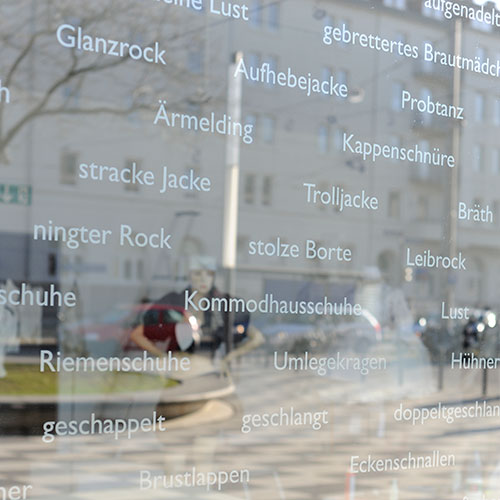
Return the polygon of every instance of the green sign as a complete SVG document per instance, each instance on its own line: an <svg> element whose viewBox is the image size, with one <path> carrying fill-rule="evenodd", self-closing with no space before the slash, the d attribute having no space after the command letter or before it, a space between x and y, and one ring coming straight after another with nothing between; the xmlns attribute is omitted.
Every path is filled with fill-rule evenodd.
<svg viewBox="0 0 500 500"><path fill-rule="evenodd" d="M0 184L0 203L9 204L15 204L27 206L31 205L32 195L32 190L31 186L27 185Z"/></svg>

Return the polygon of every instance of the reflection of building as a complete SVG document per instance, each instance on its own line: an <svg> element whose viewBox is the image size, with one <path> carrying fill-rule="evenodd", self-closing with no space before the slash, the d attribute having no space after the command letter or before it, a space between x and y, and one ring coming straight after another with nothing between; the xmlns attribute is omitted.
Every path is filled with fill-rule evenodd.
<svg viewBox="0 0 500 500"><path fill-rule="evenodd" d="M196 27L196 43L177 44L169 56L178 78L164 89L165 95L150 95L152 102L166 97L170 106L195 113L224 112L227 69L232 52L241 49L248 64L257 65L267 61L272 69L292 67L295 72L325 78L331 75L349 86L350 98L308 97L294 89L244 82L242 108L246 121L255 124L255 144L242 146L240 183L239 264L246 269L238 285L242 294L260 295L270 269L280 270L280 276L327 276L328 280L356 281L377 265L388 284L403 287L409 301L418 311L437 310L442 296L441 276L431 270L405 271L405 249L441 251L445 214L450 211L443 193L450 174L444 169L389 160L363 161L342 151L344 131L383 144L451 151L451 122L401 108L401 92L408 89L414 97L450 102L452 95L452 73L441 66L339 43L329 46L322 44L322 26L347 24L349 29L419 45L430 40L438 50L453 51L453 23L409 0L370 2L370 8L362 0L309 2L267 2L253 0L250 22L222 22L215 16L161 4L150 6L153 14L175 9L179 34ZM11 166L2 167L6 182L33 186L33 202L29 207L5 205L1 231L29 234L34 223L46 223L49 219L60 225L111 228L116 234L120 224L130 224L137 232L157 231L162 226L172 232L173 251L120 247L115 238L108 246L81 245L77 250L59 245L58 272L63 282L78 280L87 312L107 308L110 301L133 301L145 295L157 295L168 286L180 286L189 254L221 255L222 215L225 145L223 137L152 125L156 109L130 116L70 115L38 118L10 148ZM500 125L500 101L494 78L463 72L462 97L466 115L462 130L459 201L489 205L495 214L494 224L459 223L459 249L468 255L468 270L457 277L457 302L473 306L486 302L500 308L492 277L500 264L495 254L498 247L500 154L496 139ZM164 164L177 174L191 169L212 179L211 193L174 192L161 195L156 187L124 185L78 179L78 166L84 161L124 167L133 163L160 176ZM247 249L249 240L273 241L278 236L288 243L302 244L309 238L325 246L350 247L354 258L351 263L249 256ZM378 212L340 212L332 207L306 205L303 182L315 183L321 190L336 185L351 193L363 189L380 199ZM139 65L133 62L126 68L89 78L81 89L63 88L57 97L84 107L114 100L104 91L120 80L124 100L133 89L124 84ZM497 34L466 23L463 44L465 55L496 58ZM43 69L36 65L31 88L36 95L44 86ZM59 54L62 48L55 43L49 48Z"/></svg>

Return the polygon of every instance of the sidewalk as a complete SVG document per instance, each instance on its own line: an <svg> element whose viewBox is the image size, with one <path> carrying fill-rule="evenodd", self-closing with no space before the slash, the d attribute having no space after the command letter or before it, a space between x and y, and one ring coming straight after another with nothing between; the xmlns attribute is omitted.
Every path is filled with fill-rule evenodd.
<svg viewBox="0 0 500 500"><path fill-rule="evenodd" d="M263 359L253 356L232 365L236 392L233 400L212 402L194 415L169 422L165 433L139 434L131 440L113 440L103 436L67 438L59 438L52 444L43 444L40 437L2 438L0 452L2 484L33 484L32 499L61 499L77 500L103 498L111 500L143 499L288 500L462 500L467 495L474 500L473 492L481 492L493 499L500 489L500 453L497 442L500 436L500 417L456 421L452 424L433 420L421 425L394 421L394 410L402 403L409 407L455 402L480 396L480 373L445 370L445 390L438 394L436 368L425 364L405 367L402 385L397 370L364 379L351 377L322 377L300 372L278 372ZM221 492L207 492L201 488L180 488L173 490L139 490L139 471L148 470L155 474L181 473L194 467L208 471L248 469L251 477L249 485L229 485ZM441 468L348 475L352 456L382 458L401 458L410 451L415 455L429 453L433 450L455 455L455 466ZM255 429L245 435L241 430L243 415L269 412L293 407L296 412L328 410L328 424L317 431L304 427L272 427ZM490 373L490 388L499 387L500 373Z"/></svg>

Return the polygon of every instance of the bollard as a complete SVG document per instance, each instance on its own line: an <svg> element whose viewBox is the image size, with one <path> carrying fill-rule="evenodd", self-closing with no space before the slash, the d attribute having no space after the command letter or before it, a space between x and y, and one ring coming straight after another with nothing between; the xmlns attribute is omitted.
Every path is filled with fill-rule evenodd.
<svg viewBox="0 0 500 500"><path fill-rule="evenodd" d="M355 473L349 472L346 474L345 495L345 500L355 500Z"/></svg>

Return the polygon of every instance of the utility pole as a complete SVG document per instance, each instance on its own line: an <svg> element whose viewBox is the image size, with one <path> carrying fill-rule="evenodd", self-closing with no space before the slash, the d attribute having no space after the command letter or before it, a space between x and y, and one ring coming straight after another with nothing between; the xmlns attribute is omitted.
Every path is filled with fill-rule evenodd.
<svg viewBox="0 0 500 500"><path fill-rule="evenodd" d="M455 167L449 170L449 182L447 192L446 206L448 214L446 221L445 237L444 246L446 250L446 255L451 257L457 255L458 245L457 237L458 215L459 171L462 166L460 161L461 145L462 122L456 119L453 124L452 137L452 154L455 160ZM450 270L443 273L444 289L447 308L454 307L456 298L455 293L456 280L455 275L456 271ZM460 106L461 96L462 70L455 66L453 70L452 102L456 109ZM460 18L456 18L454 22L453 39L453 50L456 55L462 54L463 23ZM440 350L438 389L442 390L444 383L443 345ZM453 336L454 320L448 319L446 325L449 336Z"/></svg>
<svg viewBox="0 0 500 500"><path fill-rule="evenodd" d="M233 297L236 291L235 274L236 269L238 218L240 144L241 139L238 135L227 134L226 143L226 160L223 215L222 267L225 273L226 281L226 293ZM238 64L243 56L242 52L235 52L228 70L228 79L227 112L233 123L241 122L242 77L240 73L233 77ZM233 337L234 313L229 311L225 331L226 354L233 350Z"/></svg>

